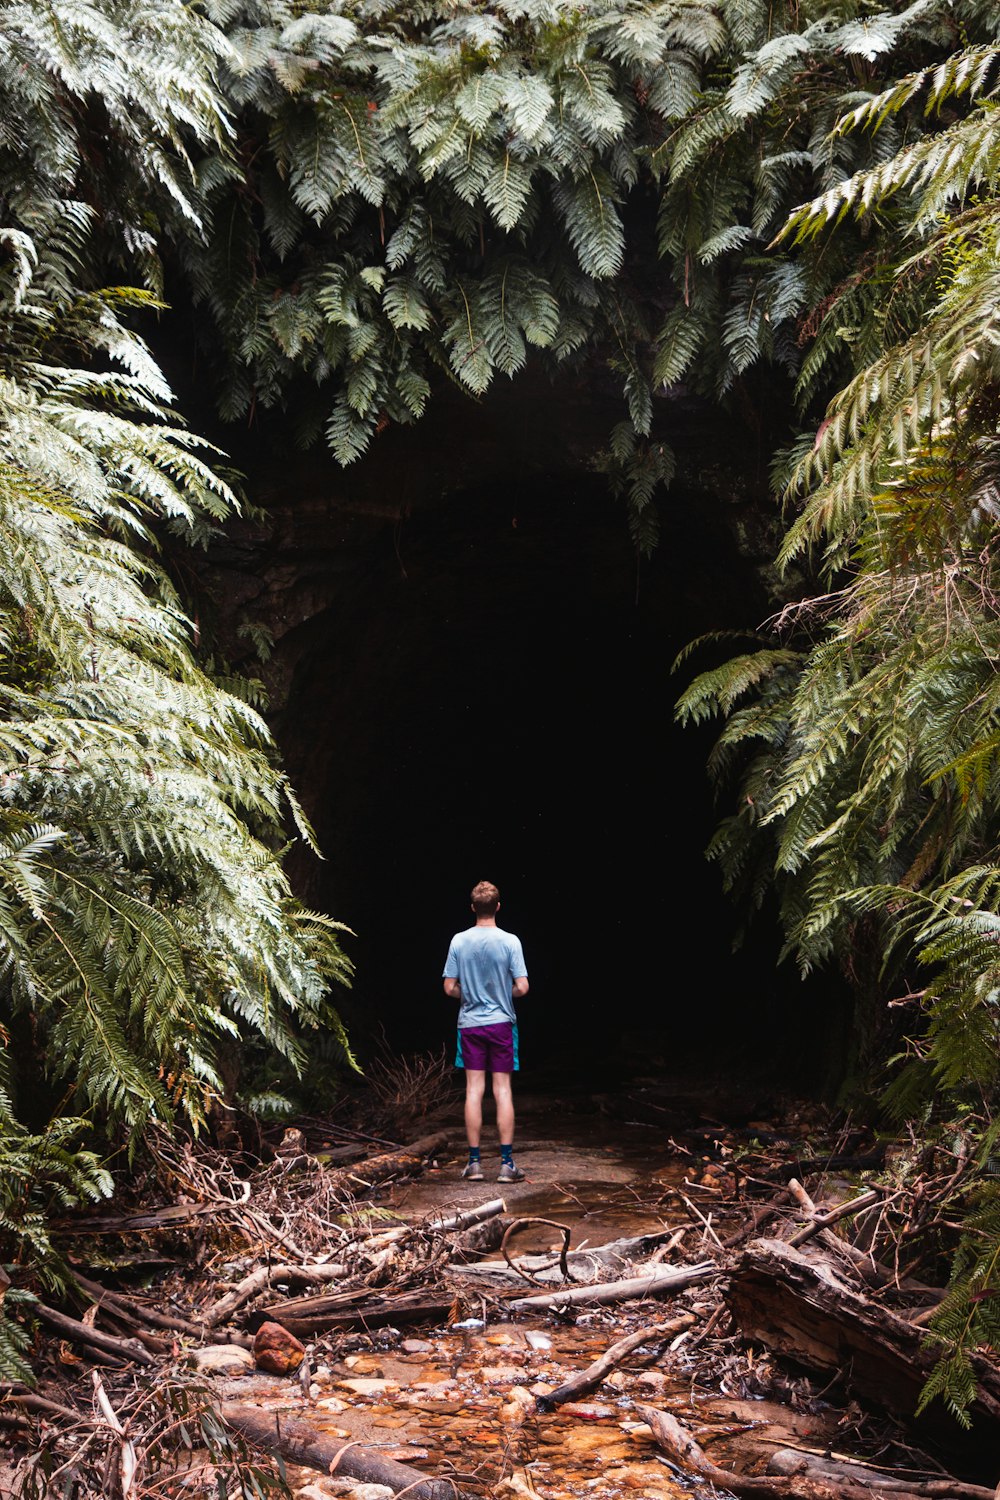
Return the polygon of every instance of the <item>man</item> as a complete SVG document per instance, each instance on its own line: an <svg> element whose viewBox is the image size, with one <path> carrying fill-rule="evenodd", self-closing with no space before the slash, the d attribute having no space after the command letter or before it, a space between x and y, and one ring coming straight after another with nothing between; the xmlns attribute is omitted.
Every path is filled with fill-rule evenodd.
<svg viewBox="0 0 1000 1500"><path fill-rule="evenodd" d="M514 1112L510 1075L518 1068L516 1019L513 1001L528 994L528 979L519 938L499 928L495 919L500 903L498 887L482 880L470 893L476 925L452 937L444 970L444 993L448 998L460 1000L456 1065L466 1070L465 1124L469 1149L468 1162L461 1176L469 1181L483 1180L480 1150L486 1071L491 1072L501 1156L498 1183L521 1182L526 1174L513 1162Z"/></svg>

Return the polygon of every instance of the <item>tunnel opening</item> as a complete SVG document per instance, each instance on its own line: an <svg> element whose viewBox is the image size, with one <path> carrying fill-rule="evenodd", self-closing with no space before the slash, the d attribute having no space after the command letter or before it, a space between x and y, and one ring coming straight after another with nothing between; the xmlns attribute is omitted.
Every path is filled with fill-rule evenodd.
<svg viewBox="0 0 1000 1500"><path fill-rule="evenodd" d="M830 1092L843 1068L849 1005L834 978L803 984L792 965L777 966L779 935L765 914L741 952L732 952L738 920L703 853L717 817L704 766L712 735L680 730L671 709L684 680L669 671L678 649L703 632L756 625L768 608L757 568L738 548L722 502L692 491L674 495L655 556L638 562L622 513L599 476L553 471L511 483L505 474L377 530L329 594L330 604L296 628L294 675L276 728L326 857L322 865L300 860L295 876L307 900L347 921L357 980L341 1008L362 1058L380 1043L405 1053L447 1047L454 1037L454 1005L441 995L441 970L450 935L472 920L467 895L476 879L491 878L502 890L501 924L520 934L532 987L519 1009L523 1068L591 1078L619 1068L669 1075L788 1077L801 1089Z"/></svg>

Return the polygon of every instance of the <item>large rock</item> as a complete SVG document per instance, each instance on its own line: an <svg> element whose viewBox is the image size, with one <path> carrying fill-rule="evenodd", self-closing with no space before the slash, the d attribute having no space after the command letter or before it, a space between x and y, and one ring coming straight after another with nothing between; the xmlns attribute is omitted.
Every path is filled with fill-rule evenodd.
<svg viewBox="0 0 1000 1500"><path fill-rule="evenodd" d="M244 1376L249 1374L254 1366L254 1358L250 1351L234 1344L209 1345L194 1351L191 1361L197 1373L212 1376Z"/></svg>
<svg viewBox="0 0 1000 1500"><path fill-rule="evenodd" d="M264 1322L254 1336L253 1359L257 1368L282 1376L294 1374L301 1365L305 1355L305 1348L299 1340L279 1324L272 1322Z"/></svg>

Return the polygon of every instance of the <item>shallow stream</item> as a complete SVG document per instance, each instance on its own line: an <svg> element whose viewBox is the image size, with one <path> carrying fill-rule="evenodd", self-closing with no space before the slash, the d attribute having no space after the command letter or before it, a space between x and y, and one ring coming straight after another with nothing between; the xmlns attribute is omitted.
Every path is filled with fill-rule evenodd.
<svg viewBox="0 0 1000 1500"><path fill-rule="evenodd" d="M570 1314L533 1313L500 1323L467 1316L476 1294L465 1292L459 1327L374 1332L367 1348L325 1365L318 1350L312 1400L304 1410L299 1386L255 1375L232 1385L231 1394L272 1408L290 1408L329 1435L364 1442L427 1473L480 1485L513 1475L511 1495L537 1494L543 1500L593 1495L671 1500L691 1492L678 1481L633 1409L636 1400L691 1410L689 1384L645 1364L658 1345L642 1346L590 1396L547 1413L537 1413L534 1400L585 1368L623 1334L672 1315L668 1303L575 1310ZM529 1099L520 1103L517 1158L527 1175L523 1184L495 1186L495 1159L484 1138L485 1181L470 1184L459 1177L465 1154L442 1160L418 1179L389 1189L378 1201L385 1214L410 1221L460 1210L502 1195L510 1215L556 1220L570 1228L572 1250L691 1223L675 1197L689 1173L696 1180L709 1160L680 1157L668 1144L670 1127L610 1118L592 1107L586 1114L553 1100ZM558 1232L539 1225L518 1237L514 1255L556 1247L562 1242ZM700 1227L690 1229L695 1245Z"/></svg>

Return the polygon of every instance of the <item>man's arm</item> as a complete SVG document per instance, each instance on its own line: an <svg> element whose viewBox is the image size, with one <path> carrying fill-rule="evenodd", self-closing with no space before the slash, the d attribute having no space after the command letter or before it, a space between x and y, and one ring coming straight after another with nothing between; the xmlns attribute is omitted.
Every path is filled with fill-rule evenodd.
<svg viewBox="0 0 1000 1500"><path fill-rule="evenodd" d="M512 987L512 994L514 999L520 999L527 995L529 988L529 982L526 976L513 978Z"/></svg>
<svg viewBox="0 0 1000 1500"><path fill-rule="evenodd" d="M461 999L461 989L459 981L454 978L445 978L443 982L444 993L447 998L452 999Z"/></svg>

